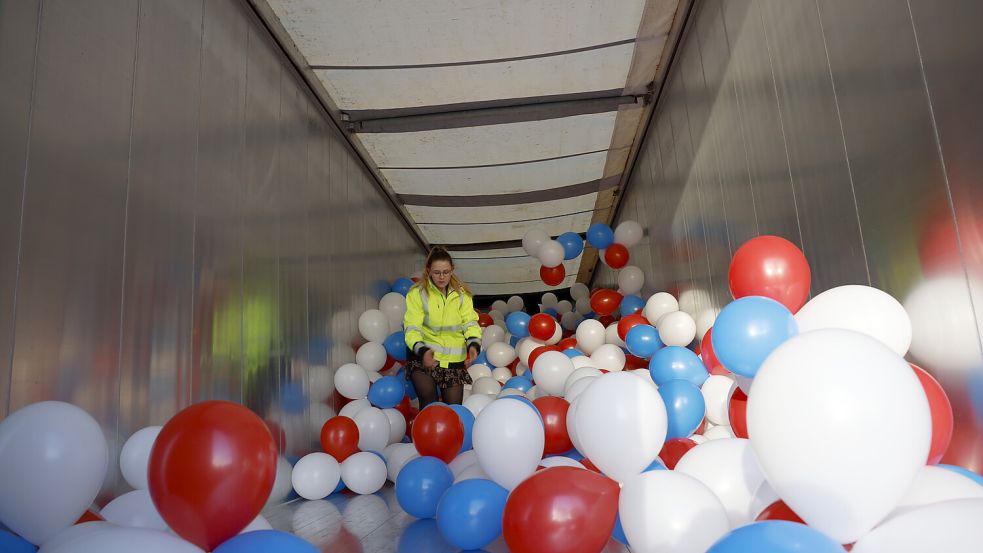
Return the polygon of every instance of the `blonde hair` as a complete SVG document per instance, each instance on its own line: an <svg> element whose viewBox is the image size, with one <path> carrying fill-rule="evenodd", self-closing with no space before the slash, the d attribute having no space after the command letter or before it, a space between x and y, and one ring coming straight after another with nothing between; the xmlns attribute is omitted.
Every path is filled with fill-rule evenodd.
<svg viewBox="0 0 983 553"><path fill-rule="evenodd" d="M452 257L446 249L440 246L435 246L430 251L426 259L424 268L422 272L422 277L418 282L414 283L413 287L419 287L423 293L426 289L426 283L431 282L430 275L430 269L433 263L437 261L447 261L454 268L454 263ZM452 272L448 288L456 290L461 294L473 295L469 287L454 274Z"/></svg>

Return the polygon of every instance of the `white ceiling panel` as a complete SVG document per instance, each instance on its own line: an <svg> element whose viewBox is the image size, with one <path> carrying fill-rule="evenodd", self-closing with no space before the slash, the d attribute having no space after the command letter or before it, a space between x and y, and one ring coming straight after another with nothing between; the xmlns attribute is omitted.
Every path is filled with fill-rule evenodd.
<svg viewBox="0 0 983 553"><path fill-rule="evenodd" d="M607 90L624 88L634 51L634 44L623 44L606 48L557 56L487 64L398 69L354 70L315 70L318 76L339 108L344 111L416 107L484 101L508 98L521 98Z"/></svg>
<svg viewBox="0 0 983 553"><path fill-rule="evenodd" d="M455 223L466 224L479 223L510 222L560 216L593 210L596 201L597 193L536 203L473 207L438 207L406 205L407 210L418 224L439 223Z"/></svg>
<svg viewBox="0 0 983 553"><path fill-rule="evenodd" d="M450 253L455 260L462 259L508 258L511 257L529 257L522 247L512 247L510 248L500 248L481 250L469 250L451 251Z"/></svg>
<svg viewBox="0 0 983 553"><path fill-rule="evenodd" d="M610 145L617 113L609 112L536 121L483 126L399 133L359 133L358 137L379 167L456 167L540 160L607 149Z"/></svg>
<svg viewBox="0 0 983 553"><path fill-rule="evenodd" d="M520 240L530 229L537 228L544 230L553 237L567 231L585 232L591 221L592 213L574 215L529 221L508 223L479 223L467 225L429 224L418 225L422 232L430 243L443 245L506 241L511 240Z"/></svg>
<svg viewBox="0 0 983 553"><path fill-rule="evenodd" d="M600 179L602 177L608 151L601 151L593 153L565 158L510 165L470 168L420 169L383 169L382 172L396 194L454 195L508 194L548 189Z"/></svg>
<svg viewBox="0 0 983 553"><path fill-rule="evenodd" d="M395 65L451 63L525 56L562 51L636 38L645 0L619 0L615 3L605 0L434 0L418 1L396 0L268 0L274 12L311 65Z"/></svg>
<svg viewBox="0 0 983 553"><path fill-rule="evenodd" d="M459 277L468 283L522 282L526 281L539 280L541 263L535 258L526 256L521 258L513 258L501 260L459 260L456 264L455 270ZM579 270L581 256L575 259L562 262L567 275L574 274Z"/></svg>
<svg viewBox="0 0 983 553"><path fill-rule="evenodd" d="M565 288L569 288L576 280L576 274L572 275L568 274L562 283L555 287L548 286L540 280L517 283L507 283L480 285L470 285L473 292L477 295L494 295L509 296L515 294L521 294L537 292L543 292Z"/></svg>

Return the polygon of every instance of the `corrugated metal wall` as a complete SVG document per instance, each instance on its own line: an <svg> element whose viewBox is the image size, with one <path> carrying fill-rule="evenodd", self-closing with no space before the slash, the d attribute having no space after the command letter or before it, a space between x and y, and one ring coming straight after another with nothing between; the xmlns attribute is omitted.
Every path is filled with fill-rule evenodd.
<svg viewBox="0 0 983 553"><path fill-rule="evenodd" d="M286 430L286 452L299 452L308 446L330 411L305 394L311 366L345 363L359 313L375 306L373 279L390 280L417 270L422 253L383 195L245 3L235 0L142 0L44 1L0 2L0 416L39 399L61 399L82 406L102 423L111 442L121 440L145 425L161 423L180 408L209 397L241 401ZM106 491L126 484L111 476Z"/></svg>
<svg viewBox="0 0 983 553"><path fill-rule="evenodd" d="M983 142L983 50L979 47L978 22L983 20L983 4L969 0L868 0L705 0L697 3L640 153L619 220L636 219L647 229L647 239L630 253L646 275L648 291L669 290L680 294L682 308L697 316L716 310L730 299L726 274L732 253L746 240L760 234L778 234L801 246L813 269L812 294L843 284L871 284L904 301L913 289L954 277L934 313L927 314L932 324L953 324L952 307L969 311L968 322L950 334L969 334L969 358L980 359L973 307L979 317L983 288ZM943 379L957 412L957 437L949 459L983 467L983 447L970 405L972 390L983 384L975 373L982 366L932 366L931 359L918 359ZM615 284L616 276L605 267L595 284Z"/></svg>

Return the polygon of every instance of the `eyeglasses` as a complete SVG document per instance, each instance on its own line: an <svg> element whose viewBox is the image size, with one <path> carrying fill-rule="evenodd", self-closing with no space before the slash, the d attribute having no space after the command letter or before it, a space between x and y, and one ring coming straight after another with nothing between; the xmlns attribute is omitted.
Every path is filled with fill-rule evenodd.
<svg viewBox="0 0 983 553"><path fill-rule="evenodd" d="M454 270L448 270L446 271L430 271L431 275L439 277L448 276L452 274Z"/></svg>

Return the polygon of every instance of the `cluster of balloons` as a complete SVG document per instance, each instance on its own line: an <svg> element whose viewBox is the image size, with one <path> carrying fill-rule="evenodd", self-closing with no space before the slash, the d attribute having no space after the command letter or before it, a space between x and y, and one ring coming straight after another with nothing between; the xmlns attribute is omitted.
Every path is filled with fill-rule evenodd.
<svg viewBox="0 0 983 553"><path fill-rule="evenodd" d="M529 231L524 235L522 242L523 247L528 255L538 258L541 263L540 277L543 282L550 286L557 286L565 279L566 273L563 261L576 259L584 250L584 241L576 232L566 232L560 235L554 240L542 229L537 228Z"/></svg>
<svg viewBox="0 0 983 553"><path fill-rule="evenodd" d="M540 278L548 286L559 286L567 275L562 261L576 259L585 249L584 239L577 233L570 231L561 234L554 240L540 227L528 231L523 237L522 246L527 254L538 259L541 263ZM630 257L627 249L640 242L643 235L643 228L636 221L624 221L613 231L609 225L601 223L591 224L586 233L587 242L593 247L600 250L601 259L609 266L615 269L625 268ZM636 281L638 287L626 293L634 294L641 290L641 270L636 267L629 267L630 271L624 278L623 289L634 288Z"/></svg>

